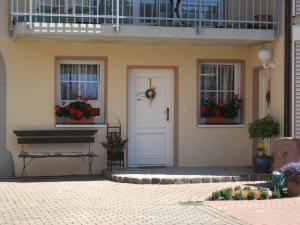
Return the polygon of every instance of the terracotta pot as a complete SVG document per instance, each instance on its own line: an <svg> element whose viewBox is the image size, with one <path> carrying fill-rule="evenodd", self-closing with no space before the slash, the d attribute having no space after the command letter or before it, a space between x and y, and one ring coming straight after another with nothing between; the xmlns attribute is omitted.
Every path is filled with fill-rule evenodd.
<svg viewBox="0 0 300 225"><path fill-rule="evenodd" d="M235 124L234 118L230 118L220 117L219 118L215 117L207 117L207 119L206 123L209 124L219 124L217 125Z"/></svg>
<svg viewBox="0 0 300 225"><path fill-rule="evenodd" d="M94 117L92 117L88 119L83 117L82 119L78 120L73 119L68 117L65 117L64 120L66 124L94 124Z"/></svg>
<svg viewBox="0 0 300 225"><path fill-rule="evenodd" d="M298 180L297 180L291 176L288 175L287 178L287 195L290 197L299 197L300 195L300 181Z"/></svg>

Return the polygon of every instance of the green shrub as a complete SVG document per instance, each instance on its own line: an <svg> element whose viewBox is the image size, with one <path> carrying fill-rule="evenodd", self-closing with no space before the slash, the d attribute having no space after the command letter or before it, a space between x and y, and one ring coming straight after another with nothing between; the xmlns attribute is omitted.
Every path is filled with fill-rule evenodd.
<svg viewBox="0 0 300 225"><path fill-rule="evenodd" d="M281 193L280 189L274 189L272 193L272 198L277 199L277 198L281 198Z"/></svg>
<svg viewBox="0 0 300 225"><path fill-rule="evenodd" d="M221 190L221 195L224 199L225 200L230 200L232 197L232 188L228 188Z"/></svg>
<svg viewBox="0 0 300 225"><path fill-rule="evenodd" d="M243 190L248 191L250 191L252 189L248 186L246 186L246 188L245 186Z"/></svg>
<svg viewBox="0 0 300 225"><path fill-rule="evenodd" d="M213 200L218 200L221 196L221 195L220 191L217 191L213 192L210 199Z"/></svg>
<svg viewBox="0 0 300 225"><path fill-rule="evenodd" d="M247 196L247 199L250 200L254 200L255 198L255 192L251 191L250 190Z"/></svg>
<svg viewBox="0 0 300 225"><path fill-rule="evenodd" d="M250 136L250 138L257 138L262 140L266 138L269 138L275 136L279 134L279 123L270 115L268 115L263 118L255 121L251 124L249 124L248 132Z"/></svg>
<svg viewBox="0 0 300 225"><path fill-rule="evenodd" d="M243 200L243 193L241 191L237 193L236 196L236 200Z"/></svg>
<svg viewBox="0 0 300 225"><path fill-rule="evenodd" d="M260 198L263 199L268 199L269 198L268 193L267 191L263 190L261 190L261 193Z"/></svg>

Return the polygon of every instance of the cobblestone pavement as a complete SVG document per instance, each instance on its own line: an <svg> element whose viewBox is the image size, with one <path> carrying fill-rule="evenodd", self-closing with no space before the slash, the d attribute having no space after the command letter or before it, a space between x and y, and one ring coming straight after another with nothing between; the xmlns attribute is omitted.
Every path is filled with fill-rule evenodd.
<svg viewBox="0 0 300 225"><path fill-rule="evenodd" d="M0 225L15 224L19 225L24 224L53 224L57 225L62 224L111 224L115 225L122 224L128 224L132 225L139 224L157 224L161 225L170 224L204 224L208 225L237 224L246 224L230 216L226 215L201 202L213 191L220 188L229 186L229 183L207 184L163 185L141 185L118 183L105 180L80 180L76 181L75 180L45 180L37 182L32 181L20 182L21 181L0 182Z"/></svg>
<svg viewBox="0 0 300 225"><path fill-rule="evenodd" d="M209 202L205 203L209 205L228 214L254 225L300 225L300 197L296 198L287 198L272 200L248 201L227 201Z"/></svg>

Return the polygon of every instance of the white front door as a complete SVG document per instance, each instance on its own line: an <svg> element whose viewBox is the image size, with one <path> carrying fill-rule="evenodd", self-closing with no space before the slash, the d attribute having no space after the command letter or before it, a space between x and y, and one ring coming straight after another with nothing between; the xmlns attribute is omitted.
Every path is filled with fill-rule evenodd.
<svg viewBox="0 0 300 225"><path fill-rule="evenodd" d="M259 77L259 118L262 118L271 113L270 108L270 80L270 71L268 70L260 70Z"/></svg>
<svg viewBox="0 0 300 225"><path fill-rule="evenodd" d="M174 101L173 97L174 91L174 71L170 69L132 69L129 71L128 84L128 136L129 140L128 145L128 162L129 166L157 165L172 166L173 164L173 147ZM156 94L153 100L147 98L145 93L150 88L154 88Z"/></svg>

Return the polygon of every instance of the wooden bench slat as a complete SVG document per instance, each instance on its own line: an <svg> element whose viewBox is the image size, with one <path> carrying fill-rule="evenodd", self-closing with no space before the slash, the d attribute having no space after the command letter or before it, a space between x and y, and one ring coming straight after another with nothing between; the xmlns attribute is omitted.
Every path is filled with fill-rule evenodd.
<svg viewBox="0 0 300 225"><path fill-rule="evenodd" d="M22 137L31 137L40 136L38 137L45 136L47 137L52 136L92 136L99 131L95 130L15 130L13 131L17 136Z"/></svg>
<svg viewBox="0 0 300 225"><path fill-rule="evenodd" d="M73 158L80 157L94 157L98 156L98 154L92 151L88 152L45 152L41 153L35 152L37 153L23 151L17 156L20 158L41 158L58 157L75 157Z"/></svg>
<svg viewBox="0 0 300 225"><path fill-rule="evenodd" d="M18 144L59 144L84 143L94 143L94 137L82 137L77 136L79 137L28 137L18 138Z"/></svg>

